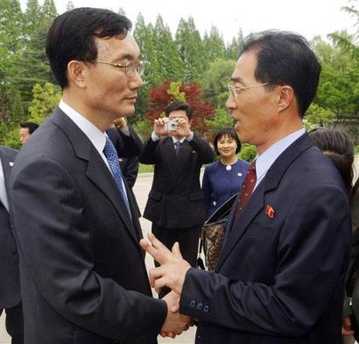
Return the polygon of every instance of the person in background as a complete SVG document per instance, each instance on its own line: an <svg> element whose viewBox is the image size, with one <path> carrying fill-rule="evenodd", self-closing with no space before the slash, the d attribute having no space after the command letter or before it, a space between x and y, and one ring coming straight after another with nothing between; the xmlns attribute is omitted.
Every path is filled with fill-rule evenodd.
<svg viewBox="0 0 359 344"><path fill-rule="evenodd" d="M19 265L15 239L10 219L11 209L9 202L9 181L11 172L17 152L16 150L6 147L0 147L0 274L1 278L0 287L0 316L5 309L6 316L5 325L8 333L12 339L12 344L23 344L24 340L23 317L20 288Z"/></svg>
<svg viewBox="0 0 359 344"><path fill-rule="evenodd" d="M354 343L353 330L354 325L352 317L352 310L350 305L351 297L353 293L353 289L358 272L354 271L357 267L356 256L353 256L353 252L357 245L358 233L357 228L358 224L357 215L354 210L358 208L359 204L359 201L355 195L356 188L352 188L353 178L354 146L348 135L342 130L334 128L319 128L314 130L309 134L314 143L334 164L342 176L352 207L353 237L352 244L353 248L351 258L352 263L349 266L347 276L346 288L347 294L344 305L343 320L343 326L342 330L343 336L343 343L346 344Z"/></svg>
<svg viewBox="0 0 359 344"><path fill-rule="evenodd" d="M132 189L136 181L138 173L139 165L139 156L143 149L143 145L142 141L135 131L127 124L125 117L121 117L115 120L113 126L107 130L107 134L116 148L119 159L119 163L124 177L129 187ZM128 141L131 139L131 142Z"/></svg>
<svg viewBox="0 0 359 344"><path fill-rule="evenodd" d="M30 137L33 133L39 126L39 125L33 122L25 122L20 124L19 135L19 139L22 145L24 145L28 141Z"/></svg>
<svg viewBox="0 0 359 344"><path fill-rule="evenodd" d="M184 257L194 266L196 262L200 229L206 217L206 210L203 192L200 185L200 170L202 165L213 161L214 153L209 144L191 129L192 108L186 103L176 101L169 104L165 109L166 117L155 120L152 135L146 144L139 161L145 164L154 164L154 175L153 182L144 213L144 217L152 222L152 231L167 247L171 247L176 242L180 243ZM162 297L167 291L163 288L159 293Z"/></svg>
<svg viewBox="0 0 359 344"><path fill-rule="evenodd" d="M227 200L232 196L240 191L240 188L245 178L249 164L245 161L238 159L237 154L240 152L241 146L238 136L233 128L226 128L219 131L214 138L214 149L219 157L218 161L206 166L203 177L202 186L209 216Z"/></svg>

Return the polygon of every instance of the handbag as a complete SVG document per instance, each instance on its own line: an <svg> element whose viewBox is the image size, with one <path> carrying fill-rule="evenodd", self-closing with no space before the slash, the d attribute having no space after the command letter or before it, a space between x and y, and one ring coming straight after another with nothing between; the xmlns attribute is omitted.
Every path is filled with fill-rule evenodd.
<svg viewBox="0 0 359 344"><path fill-rule="evenodd" d="M224 238L226 224L227 224L232 207L239 193L236 193L227 200L206 220L201 229L201 236L199 252L200 255L203 254L205 259L205 265L202 259L198 257L198 266L203 269L207 266L208 271L214 271L220 256Z"/></svg>

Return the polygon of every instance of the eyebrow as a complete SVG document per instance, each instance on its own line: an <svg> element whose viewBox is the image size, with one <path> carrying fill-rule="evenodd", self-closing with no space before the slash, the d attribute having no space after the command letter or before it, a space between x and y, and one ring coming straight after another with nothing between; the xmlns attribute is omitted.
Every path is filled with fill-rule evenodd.
<svg viewBox="0 0 359 344"><path fill-rule="evenodd" d="M129 54L125 54L120 56L116 58L115 58L113 62L118 62L123 60L136 61L136 60L140 61L142 60L142 56L140 55L137 57L133 56L135 55Z"/></svg>
<svg viewBox="0 0 359 344"><path fill-rule="evenodd" d="M231 77L231 82L240 83L244 86L246 86L246 84L242 78L238 76L239 77Z"/></svg>

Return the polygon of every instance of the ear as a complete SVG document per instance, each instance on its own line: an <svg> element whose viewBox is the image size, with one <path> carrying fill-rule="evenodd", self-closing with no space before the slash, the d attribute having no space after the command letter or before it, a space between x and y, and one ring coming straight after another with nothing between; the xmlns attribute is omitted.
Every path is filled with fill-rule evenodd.
<svg viewBox="0 0 359 344"><path fill-rule="evenodd" d="M81 88L85 88L86 84L86 79L88 67L83 61L72 60L68 63L67 68L67 76L70 84L74 84L78 87Z"/></svg>
<svg viewBox="0 0 359 344"><path fill-rule="evenodd" d="M285 86L280 86L280 89L278 103L278 112L281 112L285 110L292 104L294 97L294 92L292 87L287 85L283 85Z"/></svg>

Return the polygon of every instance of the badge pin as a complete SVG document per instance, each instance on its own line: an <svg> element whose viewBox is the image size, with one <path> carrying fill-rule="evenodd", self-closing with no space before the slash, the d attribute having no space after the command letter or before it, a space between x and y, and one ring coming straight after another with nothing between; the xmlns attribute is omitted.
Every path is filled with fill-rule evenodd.
<svg viewBox="0 0 359 344"><path fill-rule="evenodd" d="M270 205L266 205L266 207L265 212L267 216L271 219L274 219L275 215L276 215L276 213L272 206Z"/></svg>

